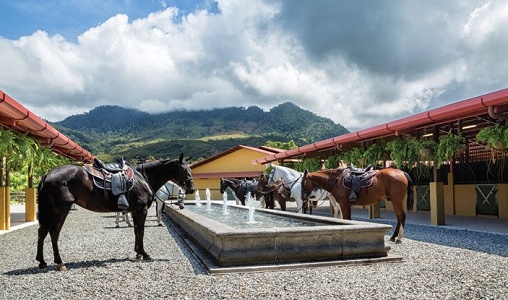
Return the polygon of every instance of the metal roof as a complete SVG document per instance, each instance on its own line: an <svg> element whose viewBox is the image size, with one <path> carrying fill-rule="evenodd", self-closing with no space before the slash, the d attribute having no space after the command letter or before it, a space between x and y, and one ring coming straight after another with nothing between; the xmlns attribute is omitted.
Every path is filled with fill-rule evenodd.
<svg viewBox="0 0 508 300"><path fill-rule="evenodd" d="M94 156L86 150L58 131L46 122L5 93L0 89L0 126L20 133L27 134L40 142L44 146L51 148L54 152L74 160L89 162L93 162Z"/></svg>
<svg viewBox="0 0 508 300"><path fill-rule="evenodd" d="M289 158L316 155L325 151L336 149L348 149L363 143L378 139L390 140L402 134L410 135L418 138L436 129L440 135L448 134L450 129L460 132L468 142L469 158L476 160L484 160L489 158L491 154L484 146L477 143L475 139L477 132L485 127L497 123L499 118L508 119L508 88L458 102L372 127L338 136L321 141L253 160L252 163L264 164L275 161L281 161Z"/></svg>

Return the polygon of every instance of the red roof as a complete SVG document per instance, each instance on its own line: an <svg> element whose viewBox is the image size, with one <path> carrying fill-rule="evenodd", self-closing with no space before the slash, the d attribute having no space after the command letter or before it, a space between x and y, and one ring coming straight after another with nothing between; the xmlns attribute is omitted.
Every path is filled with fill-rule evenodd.
<svg viewBox="0 0 508 300"><path fill-rule="evenodd" d="M88 162L93 162L94 156L84 149L27 109L22 105L0 90L0 126L22 133L27 133L32 137L41 142L42 145L52 148L53 151L71 159Z"/></svg>

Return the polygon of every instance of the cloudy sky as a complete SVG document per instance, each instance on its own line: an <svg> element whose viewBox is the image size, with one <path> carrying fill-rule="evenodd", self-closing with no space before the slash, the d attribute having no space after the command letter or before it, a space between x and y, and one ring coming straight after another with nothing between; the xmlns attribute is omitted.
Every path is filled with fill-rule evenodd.
<svg viewBox="0 0 508 300"><path fill-rule="evenodd" d="M267 110L280 103L290 101L321 116L327 117L351 130L361 129L508 87L508 1L443 0L265 0L44 0L0 0L0 89L44 119L58 121L70 115L84 113L99 105L114 104L154 113L179 109L209 109L219 107L256 105Z"/></svg>

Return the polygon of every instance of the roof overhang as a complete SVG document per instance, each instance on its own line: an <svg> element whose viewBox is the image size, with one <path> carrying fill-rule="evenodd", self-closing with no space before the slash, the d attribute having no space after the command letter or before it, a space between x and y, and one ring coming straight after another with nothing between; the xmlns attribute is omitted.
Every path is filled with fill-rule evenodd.
<svg viewBox="0 0 508 300"><path fill-rule="evenodd" d="M9 96L0 90L0 126L25 134L39 141L42 145L50 148L55 152L70 159L87 162L93 162L94 156L86 150L61 133Z"/></svg>
<svg viewBox="0 0 508 300"><path fill-rule="evenodd" d="M336 148L339 149L349 148L359 143L371 140L383 138L391 138L403 134L407 134L416 136L424 130L445 124L447 126L451 127L450 123L474 124L475 129L470 131L470 137L475 136L479 129L495 122L489 115L489 107L498 114L505 114L508 110L508 89L504 89L498 91L454 103L441 107L375 126L328 139L257 159L253 160L252 163L263 164L275 161L281 161L290 158L308 155L317 152Z"/></svg>

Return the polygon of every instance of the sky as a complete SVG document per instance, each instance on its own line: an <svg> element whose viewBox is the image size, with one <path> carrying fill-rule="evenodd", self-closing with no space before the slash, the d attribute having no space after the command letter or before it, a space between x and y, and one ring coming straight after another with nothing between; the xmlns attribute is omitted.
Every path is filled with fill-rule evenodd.
<svg viewBox="0 0 508 300"><path fill-rule="evenodd" d="M246 107L255 105L267 110L279 104L289 101L320 116L329 118L353 131L370 127L448 104L508 88L508 1L442 0L219 0L0 0L0 89L42 118L51 121L58 121L72 115L85 113L100 105L118 105L153 113L177 110L201 110L233 106Z"/></svg>

